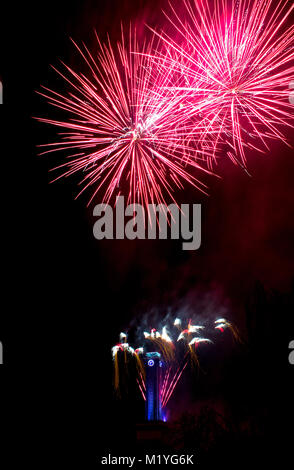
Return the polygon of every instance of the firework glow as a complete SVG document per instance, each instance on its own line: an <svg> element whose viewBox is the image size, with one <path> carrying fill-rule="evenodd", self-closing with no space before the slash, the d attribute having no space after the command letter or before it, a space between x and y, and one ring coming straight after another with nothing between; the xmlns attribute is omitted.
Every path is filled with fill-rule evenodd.
<svg viewBox="0 0 294 470"><path fill-rule="evenodd" d="M169 84L170 93L180 92L187 119L194 119L196 132L199 125L208 131L214 128L218 135L218 144L226 143L228 155L234 163L246 168L246 148L264 152L269 150L269 140L274 139L288 143L282 129L293 128L293 106L289 101L289 92L288 88L294 73L293 58L294 24L289 25L294 6L292 1L280 1L275 3L271 0L226 0L209 2L208 0L183 0L178 10L170 4L171 12L165 15L173 26L176 39L162 31L157 33L161 39L176 55L177 59L170 59L170 66L177 70L177 82ZM210 167L216 159L214 154L212 159L207 161ZM163 63L163 56L154 59Z"/></svg>
<svg viewBox="0 0 294 470"><path fill-rule="evenodd" d="M60 173L54 180L76 174L81 174L79 195L86 190L91 190L90 204L98 193L102 195L102 201L108 203L123 193L127 195L128 203L153 204L166 204L168 200L176 203L174 192L188 183L205 193L207 188L198 177L199 173L212 173L221 155L225 155L246 171L247 151L268 152L270 141L277 140L289 145L285 132L293 128L293 100L289 100L289 85L294 80L293 49L294 27L291 22L294 6L292 1L254 0L182 0L178 7L170 6L170 11L164 15L169 26L168 33L163 29L156 31L150 28L139 47L135 30L126 35L122 31L122 40L113 47L110 40L105 44L96 35L98 52L93 53L84 45L80 47L74 43L85 65L79 73L63 63L63 72L53 67L68 87L68 91L62 94L46 87L39 94L46 98L50 105L67 114L67 119L36 118L40 121L62 129L59 141L39 146L45 148L41 155L57 151L66 154L66 162L53 169Z"/></svg>
<svg viewBox="0 0 294 470"><path fill-rule="evenodd" d="M40 121L55 126L64 130L59 141L41 146L47 148L40 155L55 152L67 152L67 162L53 169L62 172L56 179L78 173L82 175L80 194L87 189L93 189L89 204L100 190L103 194L103 202L107 203L115 196L126 193L128 198L128 203L139 203L143 205L165 203L166 197L176 202L172 194L176 188L183 188L184 183L189 183L205 193L206 187L195 177L195 171L209 172L205 168L205 161L210 150L209 145L192 146L187 137L190 131L188 121L182 124L184 111L181 106L181 95L175 91L172 101L165 91L173 71L170 66L167 74L163 62L157 68L152 58L154 49L156 51L154 36L139 48L135 33L130 33L127 45L124 32L120 41L114 49L109 39L108 44L102 44L96 34L98 52L94 55L84 45L83 49L74 43L85 64L88 74L78 73L63 63L64 72L54 69L66 82L69 87L68 93L63 95L45 87L39 94L46 98L49 104L69 114L69 120L59 120L44 118L36 118Z"/></svg>
<svg viewBox="0 0 294 470"><path fill-rule="evenodd" d="M170 326L166 323L160 331L153 327L148 331L143 331L142 338L143 346L136 349L131 348L127 340L127 336L124 332L120 334L120 338L124 338L124 342L116 345L112 348L112 353L114 365L114 387L117 393L119 390L119 375L125 373L125 364L135 364L137 385L141 396L146 402L146 367L154 364L153 358L149 359L154 353L162 358L163 372L162 382L160 388L160 399L162 410L166 407L172 395L184 372L188 368L192 373L195 368L200 370L200 364L198 356L198 349L201 348L205 354L205 348L215 342L213 332L216 330L224 332L228 328L236 341L240 340L237 328L233 323L223 318L218 319L211 325L193 325L191 318L188 322L187 327L183 329L180 336L183 335L179 342L178 330L183 323L181 319L176 318ZM123 366L120 371L120 362ZM207 336L213 337L212 340ZM150 349L154 352L149 353ZM201 334L205 332L205 336Z"/></svg>

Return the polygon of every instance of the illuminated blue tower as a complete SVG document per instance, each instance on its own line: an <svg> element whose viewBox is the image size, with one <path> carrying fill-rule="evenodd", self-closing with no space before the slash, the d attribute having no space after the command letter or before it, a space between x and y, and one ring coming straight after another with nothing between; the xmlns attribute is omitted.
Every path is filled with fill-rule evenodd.
<svg viewBox="0 0 294 470"><path fill-rule="evenodd" d="M149 421L162 421L161 398L161 392L162 374L163 364L161 360L161 355L157 352L151 352L145 354L146 366L146 419Z"/></svg>

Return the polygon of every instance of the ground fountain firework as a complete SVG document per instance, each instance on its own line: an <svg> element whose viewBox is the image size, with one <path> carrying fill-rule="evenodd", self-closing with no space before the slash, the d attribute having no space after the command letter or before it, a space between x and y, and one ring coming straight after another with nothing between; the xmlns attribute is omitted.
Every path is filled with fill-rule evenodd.
<svg viewBox="0 0 294 470"><path fill-rule="evenodd" d="M198 356L199 349L205 349L217 341L216 332L223 333L227 329L231 332L235 341L241 342L237 327L232 322L222 318L217 318L213 324L196 324L191 318L183 328L184 321L176 317L173 322L165 325L160 329L152 328L148 331L144 331L142 337L142 346L136 349L127 342L127 333L120 333L120 342L112 348L112 354L114 366L114 388L117 394L120 395L120 375L126 373L127 368L135 365L137 386L141 396L146 403L147 419L154 415L150 415L150 407L148 403L148 395L153 400L154 393L149 393L150 383L147 376L150 366L158 368L160 376L155 376L158 383L158 408L163 411L156 416L166 416L166 410L169 402L184 372L188 368L192 375L196 370L200 370L200 364Z"/></svg>

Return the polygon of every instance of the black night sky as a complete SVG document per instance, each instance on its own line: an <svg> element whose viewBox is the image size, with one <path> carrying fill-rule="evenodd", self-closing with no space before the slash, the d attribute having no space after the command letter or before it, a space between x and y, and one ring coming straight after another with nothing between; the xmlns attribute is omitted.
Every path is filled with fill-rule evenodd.
<svg viewBox="0 0 294 470"><path fill-rule="evenodd" d="M174 421L182 423L182 434L175 430L169 451L199 449L201 464L215 465L221 456L224 465L256 461L265 465L273 460L282 466L290 454L290 442L293 437L293 391L291 381L294 371L288 362L288 344L294 337L293 306L294 282L294 184L294 150L275 142L269 154L249 154L248 165L250 176L225 158L217 168L221 178L207 177L209 197L188 189L178 194L179 202L202 203L202 246L195 252L182 251L180 242L166 240L98 241L93 238L93 205L86 209L87 195L74 201L77 190L75 177L51 184L49 170L59 161L55 155L39 157L36 146L51 139L55 131L31 118L48 114L48 105L35 93L42 84L58 87L59 82L50 66L58 64L59 59L78 67L79 60L69 38L94 44L94 28L103 39L109 33L114 42L120 35L120 22L160 25L161 10L169 3L163 0L78 0L33 1L8 7L3 43L5 68L0 71L4 81L4 104L1 108L1 118L5 147L2 151L3 209L6 221L1 228L4 234L3 255L4 288L0 339L4 346L3 386L8 435L16 439L10 455L10 461L30 462L33 468L71 467L72 462L94 469L97 457L109 452L118 455L134 455L136 423L144 421L144 410L132 391L119 402L113 397L111 346L117 342L119 332L151 311L156 311L160 319L170 309L185 308L200 315L203 304L211 301L211 310L223 305L240 330L245 344L236 346L228 337L221 354L214 350L203 361L204 372L192 383L186 376L174 397ZM217 427L216 414L224 415L228 423L224 434ZM208 427L201 433L201 419ZM208 438L209 430L213 429L214 438ZM293 133L288 138L294 146Z"/></svg>

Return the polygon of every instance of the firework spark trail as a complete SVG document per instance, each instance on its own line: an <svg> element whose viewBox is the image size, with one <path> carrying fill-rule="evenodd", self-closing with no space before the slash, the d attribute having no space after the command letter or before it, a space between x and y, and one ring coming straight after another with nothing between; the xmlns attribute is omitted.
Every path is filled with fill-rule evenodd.
<svg viewBox="0 0 294 470"><path fill-rule="evenodd" d="M112 347L112 355L114 363L114 387L117 393L119 393L119 371L118 354L121 350L124 356L124 361L126 365L127 362L127 354L131 354L131 356L135 356L138 361L138 354L136 354L135 350L131 347L127 341L127 336L125 333L121 332L119 337L122 342Z"/></svg>
<svg viewBox="0 0 294 470"><path fill-rule="evenodd" d="M196 333L200 330L204 330L204 326L198 325L192 325L190 320L186 329L182 330L179 336L178 337L177 341L179 341L187 338L187 336L193 334L191 333ZM178 325L177 325L178 327L180 326Z"/></svg>
<svg viewBox="0 0 294 470"><path fill-rule="evenodd" d="M294 8L293 1L280 1L275 8L273 0L228 0L209 2L205 0L183 1L183 9L178 11L170 4L171 14L166 14L175 31L183 39L179 41L163 32L156 33L167 46L172 49L176 57L169 56L169 62L159 54L155 61L177 69L177 75L182 76L182 84L170 83L169 88L172 93L181 91L187 120L191 117L196 119L195 130L200 122L204 129L210 130L210 126L215 127L220 143L225 141L229 147L227 153L234 163L239 163L244 169L246 164L245 147L264 152L269 149L268 140L275 139L288 143L281 129L293 126L293 106L288 100L288 86L294 74L293 59L294 25L287 26ZM207 161L211 167L216 158L212 154L212 159ZM202 112L204 116L199 120Z"/></svg>
<svg viewBox="0 0 294 470"><path fill-rule="evenodd" d="M102 44L97 36L98 52L96 56L89 51L85 45L81 49L75 42L74 44L86 64L87 74L75 72L72 68L64 64L64 72L54 69L67 83L70 92L62 94L45 87L39 94L46 98L49 104L70 115L66 121L46 118L36 118L40 121L64 129L59 141L39 146L47 148L42 154L59 151L67 153L67 161L54 169L62 173L53 180L79 173L83 175L80 183L82 188L77 197L91 186L93 191L89 204L100 190L103 194L103 202L108 203L113 197L126 192L129 203L153 204L166 203L166 197L176 202L172 193L177 188L182 188L186 182L204 192L206 188L193 174L199 170L209 172L200 164L204 163L212 148L209 143L200 149L196 148L188 142L189 124L183 124L183 113L180 94L175 91L172 97L164 91L173 71L171 66L167 72L161 61L160 68L156 68L152 58L156 49L154 36L139 49L136 35L130 32L128 46L122 32L122 40L114 49L109 39L107 44Z"/></svg>
<svg viewBox="0 0 294 470"><path fill-rule="evenodd" d="M180 318L176 318L174 322L174 326L175 326L180 329L181 327L181 320Z"/></svg>
<svg viewBox="0 0 294 470"><path fill-rule="evenodd" d="M144 338L152 342L158 347L162 354L164 358L167 362L173 361L175 353L174 352L174 346L173 342L169 336L167 332L167 330L166 326L164 326L161 333L154 328L152 328L150 333L148 332L144 332Z"/></svg>
<svg viewBox="0 0 294 470"><path fill-rule="evenodd" d="M195 337L188 343L188 347L190 351L191 358L195 365L199 368L200 368L200 365L198 357L196 350L197 347L198 349L199 344L204 343L212 343L212 341L210 339L201 337Z"/></svg>
<svg viewBox="0 0 294 470"><path fill-rule="evenodd" d="M142 374L143 373L140 373L140 378L141 376L142 385L145 392L146 390L146 388L145 379Z"/></svg>
<svg viewBox="0 0 294 470"><path fill-rule="evenodd" d="M144 365L140 358L138 353L136 353L136 352L138 349L135 351L135 356L137 360L137 366L139 375L139 379L137 376L137 382L140 391L144 400L146 401L146 391L145 374L145 370ZM143 348L140 348L139 347L141 355L143 352Z"/></svg>
<svg viewBox="0 0 294 470"><path fill-rule="evenodd" d="M167 404L170 398L171 397L174 390L180 378L188 363L188 361L186 361L186 362L178 375L169 393L164 400L162 404L162 405L164 408Z"/></svg>
<svg viewBox="0 0 294 470"><path fill-rule="evenodd" d="M144 351L143 348L138 348L134 351L134 355L136 359L136 365L140 376L144 385L145 379L143 376L145 376L145 371L144 364L140 356L142 355Z"/></svg>
<svg viewBox="0 0 294 470"><path fill-rule="evenodd" d="M184 357L184 363L178 367L176 371L172 374L169 383L167 379L167 381L164 388L162 392L162 406L165 406L167 402L171 396L188 362L186 359L189 354L193 362L199 367L199 363L197 355L195 351L192 347L193 343L195 347L201 342L211 342L210 340L205 338L200 337L196 337L189 341L187 351ZM197 333L205 328L201 325L193 325L191 318L188 323L188 327L182 331L176 341L184 340L187 342L188 337L190 337L193 333ZM180 319L176 318L173 325L180 329L182 323Z"/></svg>
<svg viewBox="0 0 294 470"><path fill-rule="evenodd" d="M179 365L175 372L172 375L170 381L169 380L167 387L166 385L166 390L164 394L163 393L161 398L162 400L162 406L164 406L165 399L167 395L168 395L171 388L173 384L176 379L177 375L179 374L182 369L183 366L181 366Z"/></svg>
<svg viewBox="0 0 294 470"><path fill-rule="evenodd" d="M113 356L114 364L114 387L117 392L119 389L119 372L118 359L117 352L115 352Z"/></svg>
<svg viewBox="0 0 294 470"><path fill-rule="evenodd" d="M142 396L144 400L145 401L146 401L146 397L142 387L138 378L136 379L137 381L137 383Z"/></svg>
<svg viewBox="0 0 294 470"><path fill-rule="evenodd" d="M199 345L199 343L212 343L212 341L210 339L201 337L196 337L192 339L189 343L190 346L195 345L195 347Z"/></svg>
<svg viewBox="0 0 294 470"><path fill-rule="evenodd" d="M243 342L237 328L233 323L228 321L224 318L220 318L215 321L215 329L217 329L222 332L224 332L225 329L228 328L230 329L236 342L241 343Z"/></svg>
<svg viewBox="0 0 294 470"><path fill-rule="evenodd" d="M165 374L165 375L162 388L161 390L161 394L162 400L165 395L165 393L167 386L168 382L171 371L171 366L169 366L166 371Z"/></svg>

